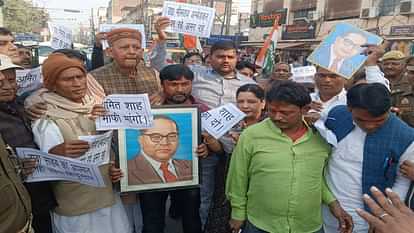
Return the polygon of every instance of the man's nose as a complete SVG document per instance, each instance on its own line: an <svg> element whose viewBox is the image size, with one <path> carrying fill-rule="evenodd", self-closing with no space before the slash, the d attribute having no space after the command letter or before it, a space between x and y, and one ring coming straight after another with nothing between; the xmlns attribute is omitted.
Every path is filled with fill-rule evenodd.
<svg viewBox="0 0 414 233"><path fill-rule="evenodd" d="M128 53L133 54L135 54L137 50L131 46L128 48Z"/></svg>

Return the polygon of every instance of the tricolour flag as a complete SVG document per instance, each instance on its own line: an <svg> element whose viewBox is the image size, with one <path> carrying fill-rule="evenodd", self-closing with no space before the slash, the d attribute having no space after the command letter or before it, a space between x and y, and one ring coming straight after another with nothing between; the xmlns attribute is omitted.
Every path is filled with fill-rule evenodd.
<svg viewBox="0 0 414 233"><path fill-rule="evenodd" d="M273 26L269 35L266 39L263 46L259 52L258 56L257 56L255 64L258 66L262 67L264 73L271 73L273 70L275 59L275 55L274 53L276 49L277 44L278 32L279 23L277 18L276 18Z"/></svg>

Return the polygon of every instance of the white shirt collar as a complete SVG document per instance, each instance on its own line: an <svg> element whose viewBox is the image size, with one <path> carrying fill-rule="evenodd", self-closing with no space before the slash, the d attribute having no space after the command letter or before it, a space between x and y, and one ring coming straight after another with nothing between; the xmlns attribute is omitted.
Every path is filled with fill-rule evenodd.
<svg viewBox="0 0 414 233"><path fill-rule="evenodd" d="M330 58L328 67L330 67L336 58L337 58L334 52L333 43L330 48ZM344 62L344 61L343 57L340 61L339 59L338 66L339 67L341 67L343 62ZM338 71L339 73L339 70Z"/></svg>
<svg viewBox="0 0 414 233"><path fill-rule="evenodd" d="M145 154L146 153L142 150L141 149L141 153L144 158L150 163L153 168L157 173L161 179L165 182L163 174L161 168L160 170L161 162L157 161L149 156ZM171 158L168 162L168 170L174 174L176 177L177 175L173 162L173 161Z"/></svg>

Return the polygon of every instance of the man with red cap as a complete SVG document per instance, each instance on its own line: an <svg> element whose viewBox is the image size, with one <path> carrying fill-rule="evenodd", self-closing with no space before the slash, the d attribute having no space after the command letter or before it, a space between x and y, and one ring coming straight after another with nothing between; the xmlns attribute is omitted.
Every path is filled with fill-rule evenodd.
<svg viewBox="0 0 414 233"><path fill-rule="evenodd" d="M102 86L104 88L106 95L115 94L133 94L148 93L150 96L153 103L157 102L156 100L161 90L161 88L157 72L152 68L146 66L143 59L142 36L138 30L127 28L118 28L109 32L106 37L109 47L106 51L109 56L113 59L113 62L97 69L92 71L91 73Z"/></svg>
<svg viewBox="0 0 414 233"><path fill-rule="evenodd" d="M106 51L107 55L113 59L113 62L94 70L90 73L99 83L103 88L107 95L116 94L138 94L147 93L150 97L151 104L159 104L162 102L161 93L161 85L158 76L158 72L162 67L158 66L148 67L145 64L143 59L142 36L140 32L136 30L127 28L119 28L111 31L106 34L106 39L109 45ZM140 205L136 193L122 196L123 200L130 222L134 227L136 233L141 232L142 224L142 217ZM158 39L163 41L166 40L166 34L161 32L161 28L165 27L162 22L157 21L155 24L158 35ZM164 63L157 60L164 58L154 55L151 59L151 65ZM114 147L116 155L118 153L118 149Z"/></svg>

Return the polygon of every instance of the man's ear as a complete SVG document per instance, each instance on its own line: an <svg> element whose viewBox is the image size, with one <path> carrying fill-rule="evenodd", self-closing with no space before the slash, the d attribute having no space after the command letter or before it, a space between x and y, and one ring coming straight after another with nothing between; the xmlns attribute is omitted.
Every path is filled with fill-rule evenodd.
<svg viewBox="0 0 414 233"><path fill-rule="evenodd" d="M301 108L301 112L303 116L304 115L308 113L309 111L310 110L311 110L310 104L307 105Z"/></svg>
<svg viewBox="0 0 414 233"><path fill-rule="evenodd" d="M264 112L265 111L266 103L266 102L264 99L261 104L261 108Z"/></svg>
<svg viewBox="0 0 414 233"><path fill-rule="evenodd" d="M114 48L110 47L105 50L108 57L114 58L113 57L113 49Z"/></svg>

